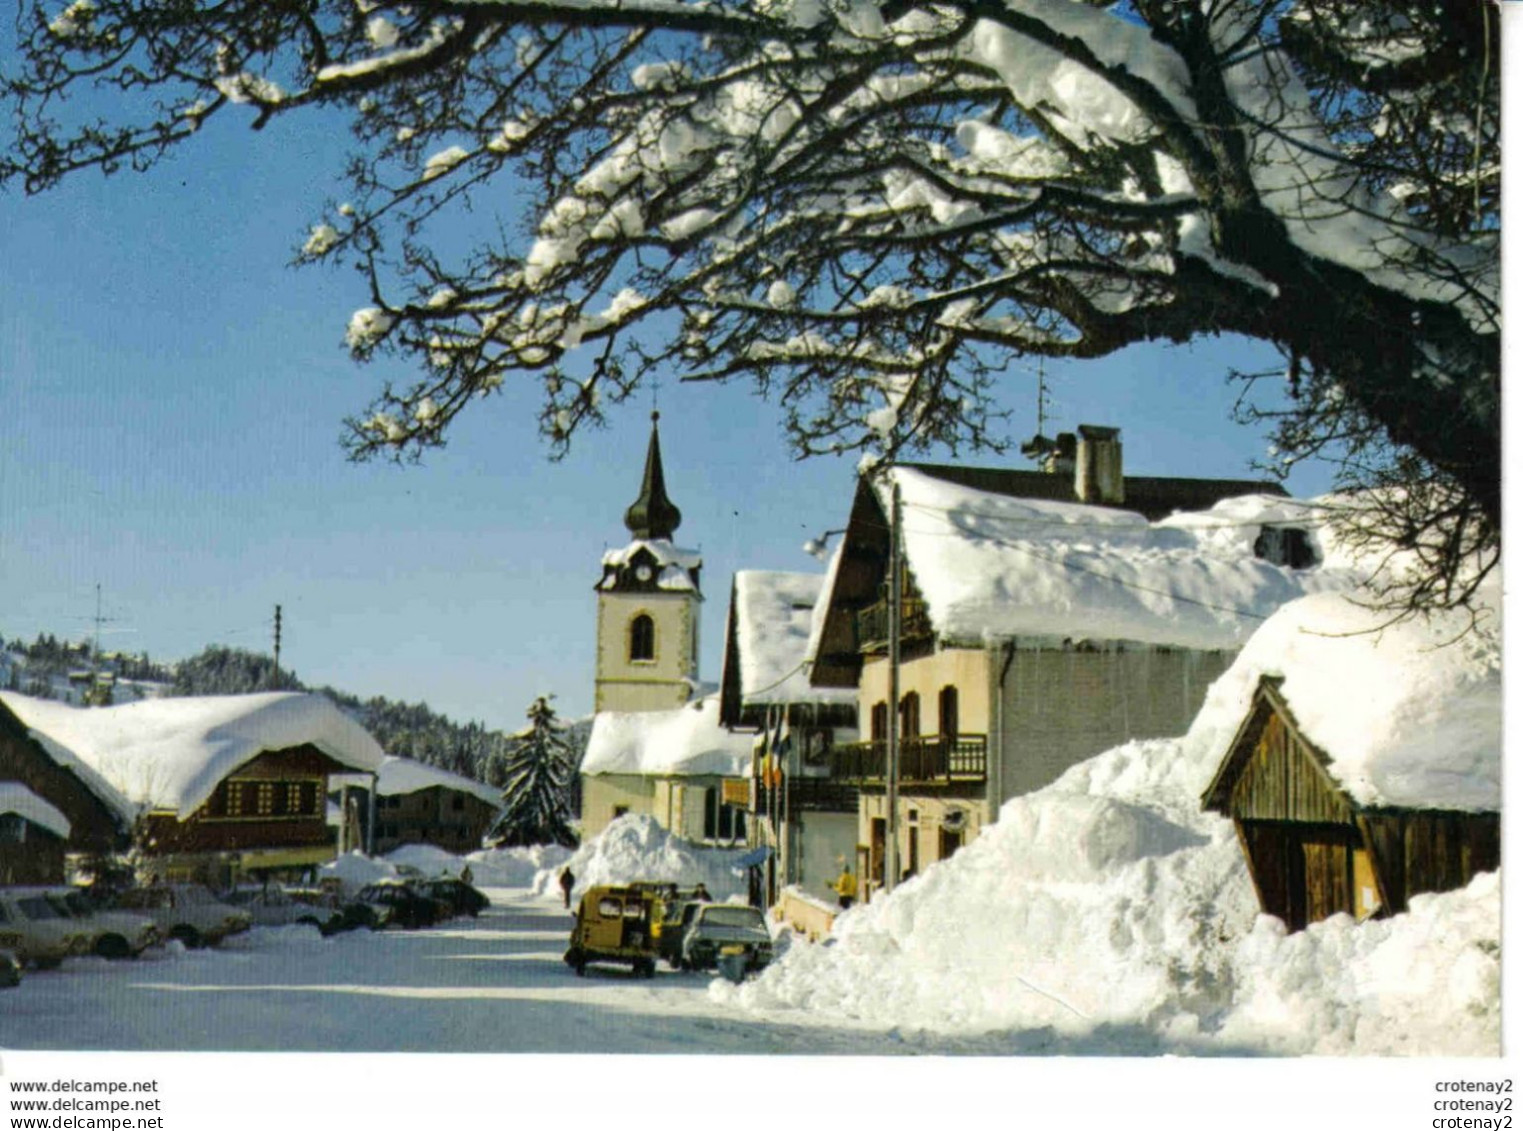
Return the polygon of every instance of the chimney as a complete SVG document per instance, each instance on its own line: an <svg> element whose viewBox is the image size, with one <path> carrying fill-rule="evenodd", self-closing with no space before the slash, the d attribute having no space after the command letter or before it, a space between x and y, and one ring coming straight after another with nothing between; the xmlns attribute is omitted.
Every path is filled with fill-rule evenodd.
<svg viewBox="0 0 1523 1131"><path fill-rule="evenodd" d="M1075 493L1081 502L1100 505L1119 506L1124 503L1124 483L1122 467L1122 449L1118 428L1089 425L1080 425L1075 468Z"/></svg>

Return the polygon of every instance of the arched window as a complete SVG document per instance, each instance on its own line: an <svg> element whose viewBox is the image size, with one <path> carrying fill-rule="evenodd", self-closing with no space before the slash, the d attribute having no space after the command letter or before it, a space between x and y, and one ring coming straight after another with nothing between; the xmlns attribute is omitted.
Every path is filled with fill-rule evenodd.
<svg viewBox="0 0 1523 1131"><path fill-rule="evenodd" d="M915 737L921 734L920 724L921 715L920 708L920 697L917 692L910 691L901 698L899 721L901 735L905 737Z"/></svg>
<svg viewBox="0 0 1523 1131"><path fill-rule="evenodd" d="M955 739L959 730L958 703L958 693L955 686L947 685L940 692L938 698L938 733L944 738Z"/></svg>
<svg viewBox="0 0 1523 1131"><path fill-rule="evenodd" d="M872 741L886 741L887 734L888 710L886 702L880 701L872 706L871 712L869 736Z"/></svg>
<svg viewBox="0 0 1523 1131"><path fill-rule="evenodd" d="M655 660L655 627L651 616L642 613L634 618L630 625L629 636L629 658L631 662Z"/></svg>

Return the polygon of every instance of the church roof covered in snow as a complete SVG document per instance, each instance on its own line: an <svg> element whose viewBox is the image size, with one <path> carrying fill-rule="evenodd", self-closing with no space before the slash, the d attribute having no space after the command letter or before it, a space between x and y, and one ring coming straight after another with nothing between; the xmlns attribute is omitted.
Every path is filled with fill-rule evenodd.
<svg viewBox="0 0 1523 1131"><path fill-rule="evenodd" d="M53 805L17 781L0 781L0 815L14 814L62 838L68 838L71 826L65 815Z"/></svg>
<svg viewBox="0 0 1523 1131"><path fill-rule="evenodd" d="M719 723L719 696L713 694L673 710L641 712L600 712L595 717L580 772L587 774L640 774L656 776L744 776L749 773L753 736L730 732Z"/></svg>
<svg viewBox="0 0 1523 1131"><path fill-rule="evenodd" d="M1212 691L1206 706L1236 727L1250 711L1255 691L1265 677L1272 679L1298 730L1327 761L1327 771L1358 805L1368 808L1436 809L1478 812L1499 812L1503 699L1498 586L1488 586L1474 625L1465 610L1397 620L1391 611L1372 608L1369 593L1317 594L1287 605L1262 625ZM1214 766L1223 762L1234 747L1234 730L1222 725L1216 734ZM1225 780L1223 764L1216 783Z"/></svg>
<svg viewBox="0 0 1523 1131"><path fill-rule="evenodd" d="M80 708L3 692L0 698L50 751L60 749L95 772L134 805L175 811L184 819L206 802L222 779L262 753L309 744L351 770L379 770L384 754L372 735L320 694L284 693L157 699L102 708Z"/></svg>

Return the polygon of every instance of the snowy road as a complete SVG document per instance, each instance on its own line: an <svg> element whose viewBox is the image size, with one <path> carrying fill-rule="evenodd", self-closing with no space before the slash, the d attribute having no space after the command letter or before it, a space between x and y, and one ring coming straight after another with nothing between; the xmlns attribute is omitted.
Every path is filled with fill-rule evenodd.
<svg viewBox="0 0 1523 1131"><path fill-rule="evenodd" d="M0 997L0 1048L69 1050L577 1052L871 1054L990 1051L962 1043L908 1043L880 1032L840 1027L801 1013L785 1024L756 1021L708 1000L708 977L661 969L654 980L634 978L623 968L593 967L580 979L561 961L570 919L560 907L520 889L487 889L494 902L477 920L463 919L422 931L353 932L325 939L305 927L254 931L213 950L183 951L176 944L128 963L76 958L57 971L31 972L20 987Z"/></svg>

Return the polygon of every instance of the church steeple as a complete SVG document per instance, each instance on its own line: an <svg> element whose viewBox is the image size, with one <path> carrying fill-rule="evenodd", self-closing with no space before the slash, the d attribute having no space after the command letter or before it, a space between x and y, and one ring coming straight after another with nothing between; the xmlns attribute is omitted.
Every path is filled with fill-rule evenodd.
<svg viewBox="0 0 1523 1131"><path fill-rule="evenodd" d="M681 512L667 496L660 451L658 428L659 412L652 411L652 427L640 493L627 510L624 519L625 525L638 540L670 540L681 521Z"/></svg>

